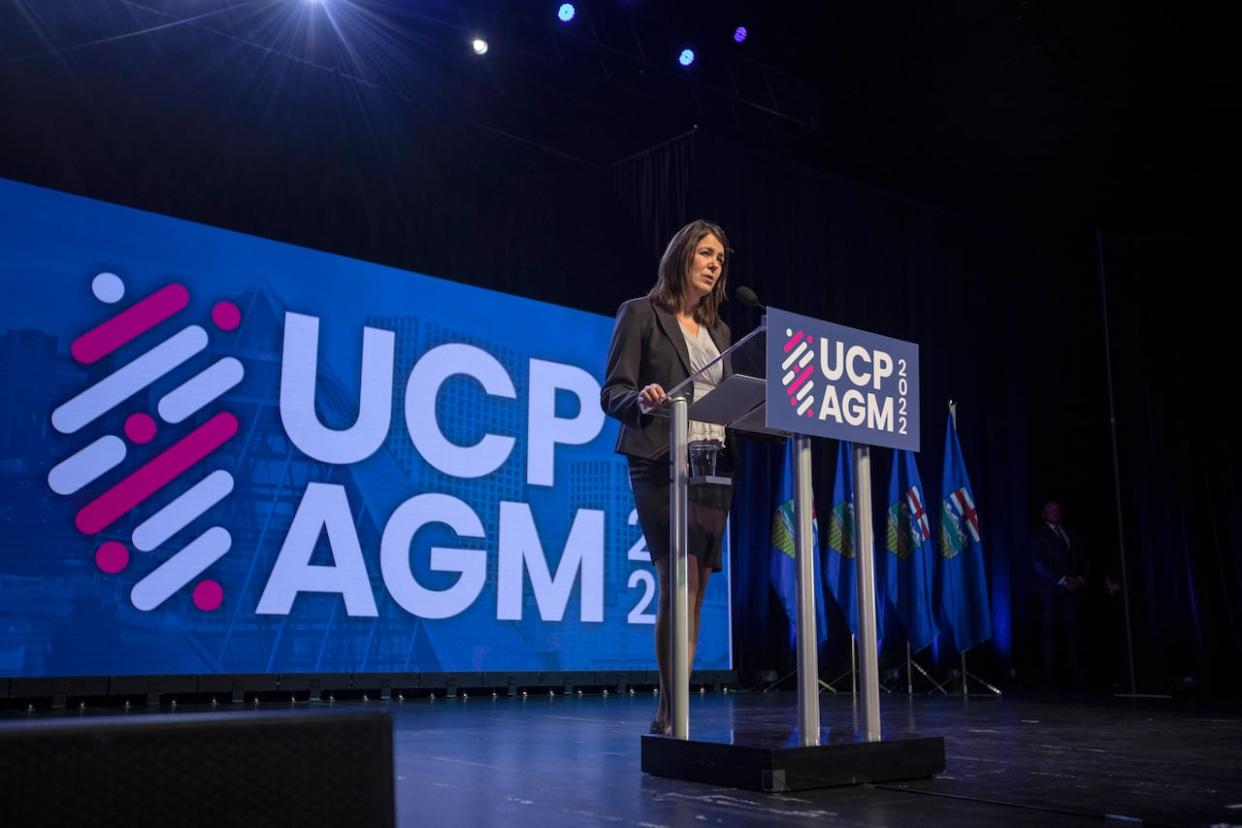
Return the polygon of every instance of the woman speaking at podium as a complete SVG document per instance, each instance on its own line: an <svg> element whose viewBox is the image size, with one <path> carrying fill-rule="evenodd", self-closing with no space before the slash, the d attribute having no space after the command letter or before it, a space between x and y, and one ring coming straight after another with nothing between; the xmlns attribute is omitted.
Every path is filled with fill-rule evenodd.
<svg viewBox="0 0 1242 828"><path fill-rule="evenodd" d="M669 579L669 418L655 415L667 398L667 391L706 365L731 345L730 329L719 316L728 274L728 238L720 226L697 219L680 229L669 242L659 264L657 281L646 295L621 304L608 353L601 403L605 412L622 423L615 451L626 456L640 524L658 577L655 645L661 684L657 716L649 732L670 735L669 690L671 679L668 596ZM732 491L728 485L691 485L688 504L689 658L693 667L703 601L710 573L721 571L723 538ZM687 426L692 455L715 451L719 459L718 473L729 471L728 453L719 451L725 440L725 427L691 420ZM727 370L721 362L693 383L692 403L723 381Z"/></svg>

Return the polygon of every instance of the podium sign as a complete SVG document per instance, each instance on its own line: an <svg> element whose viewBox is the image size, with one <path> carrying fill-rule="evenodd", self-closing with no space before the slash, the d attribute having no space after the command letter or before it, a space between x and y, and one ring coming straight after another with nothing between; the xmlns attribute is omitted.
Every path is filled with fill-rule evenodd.
<svg viewBox="0 0 1242 828"><path fill-rule="evenodd" d="M918 345L770 307L768 308L766 424L770 429L918 452L920 447Z"/></svg>

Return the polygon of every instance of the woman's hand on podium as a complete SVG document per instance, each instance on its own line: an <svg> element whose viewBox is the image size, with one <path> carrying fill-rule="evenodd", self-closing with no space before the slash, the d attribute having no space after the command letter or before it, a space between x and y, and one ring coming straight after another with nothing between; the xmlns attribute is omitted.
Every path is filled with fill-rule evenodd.
<svg viewBox="0 0 1242 828"><path fill-rule="evenodd" d="M649 414L661 405L667 399L667 395L662 386L657 383L653 383L644 387L639 393L639 401L640 409L643 414Z"/></svg>

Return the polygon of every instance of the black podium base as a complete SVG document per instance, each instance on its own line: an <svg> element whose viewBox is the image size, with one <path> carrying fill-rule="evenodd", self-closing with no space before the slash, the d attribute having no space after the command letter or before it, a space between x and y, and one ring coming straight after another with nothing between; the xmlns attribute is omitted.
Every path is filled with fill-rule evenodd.
<svg viewBox="0 0 1242 828"><path fill-rule="evenodd" d="M873 742L823 738L823 745L808 747L799 746L788 737L739 734L712 739L710 733L696 739L684 740L651 735L642 737L641 770L652 775L767 792L781 792L855 784L927 778L946 769L943 737L906 737Z"/></svg>

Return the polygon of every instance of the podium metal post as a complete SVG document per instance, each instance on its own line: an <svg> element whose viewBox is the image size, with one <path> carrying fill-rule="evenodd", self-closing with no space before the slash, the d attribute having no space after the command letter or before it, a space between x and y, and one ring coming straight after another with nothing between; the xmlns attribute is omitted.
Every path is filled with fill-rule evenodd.
<svg viewBox="0 0 1242 828"><path fill-rule="evenodd" d="M813 505L811 475L811 438L803 434L793 437L795 504L795 537L797 580L797 612L798 622L797 641L799 737L801 746L818 746L820 742L820 717L818 687L818 669L813 556Z"/></svg>
<svg viewBox="0 0 1242 828"><path fill-rule="evenodd" d="M669 709L672 720L673 738L689 739L689 678L688 521L688 403L686 397L680 395L670 399L671 410L670 425L670 579L672 588L667 598L670 607L671 665Z"/></svg>
<svg viewBox="0 0 1242 828"><path fill-rule="evenodd" d="M859 631L861 702L863 725L863 738L867 741L880 741L882 737L879 706L879 693L874 562L874 545L872 516L870 454L868 446L855 444L853 448L855 477L854 488L856 505L855 526L855 538Z"/></svg>

